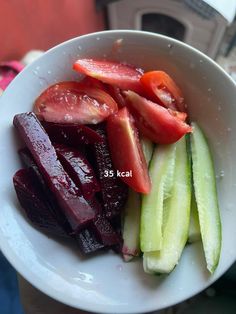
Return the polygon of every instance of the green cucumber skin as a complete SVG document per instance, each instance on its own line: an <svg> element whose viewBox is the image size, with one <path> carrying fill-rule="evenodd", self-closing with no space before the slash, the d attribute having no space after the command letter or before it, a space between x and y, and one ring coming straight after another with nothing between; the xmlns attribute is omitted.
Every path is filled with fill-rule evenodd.
<svg viewBox="0 0 236 314"><path fill-rule="evenodd" d="M152 159L150 163L149 172L152 183L152 187L151 192L147 195L142 196L141 222L140 237L140 244L142 252L146 252L153 251L161 249L162 243L162 230L163 208L164 199L169 196L169 191L171 187L172 183L174 166L175 160L175 153L176 147L175 143L170 145L160 145L155 148L153 154Z"/></svg>
<svg viewBox="0 0 236 314"><path fill-rule="evenodd" d="M193 183L193 179L191 175L191 184L192 182L191 189L192 189L191 200L190 220L189 230L188 241L190 244L201 240L201 235L199 222L197 206L195 197L194 192ZM191 169L192 170L192 166L191 149L190 138L190 134L188 134L186 135L187 141L187 150L189 157L190 161ZM192 175L192 171L191 172Z"/></svg>
<svg viewBox="0 0 236 314"><path fill-rule="evenodd" d="M182 138L177 142L176 153L176 157L174 178L174 182L171 193L171 197L167 200L165 205L166 217L163 227L163 243L162 248L160 251L144 253L143 260L143 264L145 272L153 274L170 273L178 263L188 238L190 216L191 194L191 171L190 162L186 148L186 139Z"/></svg>
<svg viewBox="0 0 236 314"><path fill-rule="evenodd" d="M195 196L197 204L201 234L205 256L208 270L212 273L214 272L219 262L220 257L222 236L221 231L221 222L218 202L214 168L211 153L206 139L202 131L196 123L192 123L193 131L191 135L192 168L193 172L193 177Z"/></svg>
<svg viewBox="0 0 236 314"><path fill-rule="evenodd" d="M143 136L141 136L140 140L142 149L144 154L145 159L147 163L148 166L149 164L149 163L152 157L154 145L149 139Z"/></svg>
<svg viewBox="0 0 236 314"><path fill-rule="evenodd" d="M124 213L123 236L123 245L122 252L124 261L128 262L132 260L136 256L140 256L140 227L141 205L141 196L137 193L130 189L128 199L125 208ZM154 145L150 140L143 136L141 136L141 147L142 147L145 159L148 165L151 159L153 153L153 149Z"/></svg>
<svg viewBox="0 0 236 314"><path fill-rule="evenodd" d="M140 226L141 204L141 200L140 195L131 189L129 189L129 193L127 202L124 211L124 217L123 232L122 237L123 235L123 243L122 252L124 260L127 262L133 259L133 257L140 255L140 237L139 239L140 231Z"/></svg>

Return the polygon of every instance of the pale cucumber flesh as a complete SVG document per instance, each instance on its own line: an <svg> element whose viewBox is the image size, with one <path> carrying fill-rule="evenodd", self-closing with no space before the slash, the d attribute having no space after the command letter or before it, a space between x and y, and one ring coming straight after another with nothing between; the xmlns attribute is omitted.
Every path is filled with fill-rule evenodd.
<svg viewBox="0 0 236 314"><path fill-rule="evenodd" d="M152 157L154 145L153 145L152 141L147 138L143 136L141 136L140 140L142 149L144 154L145 159L147 163L148 166L149 164L149 163Z"/></svg>
<svg viewBox="0 0 236 314"><path fill-rule="evenodd" d="M158 145L154 150L152 158L150 163L149 172L152 184L152 188L150 194L142 196L141 224L140 235L140 244L142 252L148 252L153 251L160 250L162 246L162 231L163 209L163 205L164 201L170 194L170 192L173 182L175 159L176 144L172 144L170 145Z"/></svg>
<svg viewBox="0 0 236 314"><path fill-rule="evenodd" d="M140 227L141 205L141 196L137 193L130 189L128 199L124 211L123 232L122 237L123 235L123 244L122 251L123 257L126 262L130 261L136 256L140 255ZM150 140L143 136L141 136L141 146L143 150L144 156L148 165L151 159L153 153L153 149L154 145Z"/></svg>
<svg viewBox="0 0 236 314"><path fill-rule="evenodd" d="M192 192L191 203L190 222L189 230L188 241L189 243L193 243L199 241L201 238L200 228L198 214L197 206L195 198L194 192Z"/></svg>
<svg viewBox="0 0 236 314"><path fill-rule="evenodd" d="M140 224L141 206L141 202L140 195L136 192L130 189L128 199L124 211L123 237L123 244L122 251L123 257L125 261L130 261L134 257L140 255L140 242L139 238L140 232Z"/></svg>
<svg viewBox="0 0 236 314"><path fill-rule="evenodd" d="M208 270L213 273L217 266L219 261L221 249L221 223L218 203L214 167L209 147L206 139L202 131L196 123L192 123L193 131L190 138L191 138L192 165L194 189L198 212L200 228L204 251Z"/></svg>
<svg viewBox="0 0 236 314"><path fill-rule="evenodd" d="M185 137L176 143L176 150L173 185L171 191L171 196L166 200L164 205L165 217L163 225L163 241L161 250L153 252L145 252L143 256L143 263L145 272L152 273L170 273L178 263L188 238L190 216L191 194L191 172L189 159L186 148L186 140Z"/></svg>

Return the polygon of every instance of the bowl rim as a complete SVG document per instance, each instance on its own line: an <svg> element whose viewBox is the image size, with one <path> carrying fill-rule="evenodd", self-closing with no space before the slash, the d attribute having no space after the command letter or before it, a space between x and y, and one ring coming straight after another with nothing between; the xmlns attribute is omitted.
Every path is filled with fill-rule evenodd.
<svg viewBox="0 0 236 314"><path fill-rule="evenodd" d="M35 63L44 58L48 54L52 52L60 47L78 40L78 39L93 36L100 36L105 33L116 34L139 34L148 36L152 36L158 38L162 38L162 39L170 41L178 45L190 50L194 52L209 62L219 70L225 74L234 86L236 86L236 82L217 62L198 49L186 43L171 37L164 35L152 32L144 31L140 30L120 29L117 30L107 30L95 32L90 33L74 37L56 45L47 50L35 60L31 63L25 66L23 69L14 79L7 87L4 92L5 93L11 87L12 83L19 79L24 71L34 66Z"/></svg>
<svg viewBox="0 0 236 314"><path fill-rule="evenodd" d="M40 57L25 67L9 85L4 92L0 99L0 103L4 101L4 94L10 92L13 84L17 84L17 81L20 80L25 71L34 67L35 64L52 52L70 43L75 42L80 39L98 36L102 36L105 34L117 35L128 34L133 34L143 36L148 36L158 39L162 39L177 45L195 53L197 55L204 59L218 69L231 83L235 88L236 83L230 75L218 64L212 59L197 49L185 43L170 37L163 35L151 32L136 30L131 30L122 29L118 30L106 30L87 34L72 38L57 45L44 52ZM63 299L54 289L47 290L44 284L44 280L37 281L35 278L30 276L23 264L18 262L7 248L0 240L0 248L2 253L18 273L34 287L58 302L63 303L73 308L96 313L111 313L110 305L108 308L103 304L94 304L85 302L78 306L66 299ZM209 281L207 285L203 287L205 289L225 273L232 265L236 260L236 254L234 259L230 264L223 268L222 272L214 277L214 280ZM124 313L129 314L136 313L134 314L144 313L144 310L137 311L133 312L132 310L122 308L115 312L117 313L124 314ZM188 299L202 291L200 286L198 290L193 293L186 294L185 298L178 302L182 302L187 299ZM145 307L145 313L148 312L155 311L156 307L153 305ZM177 303L173 301L168 304L169 305L161 308L171 307ZM79 301L84 301L78 299Z"/></svg>

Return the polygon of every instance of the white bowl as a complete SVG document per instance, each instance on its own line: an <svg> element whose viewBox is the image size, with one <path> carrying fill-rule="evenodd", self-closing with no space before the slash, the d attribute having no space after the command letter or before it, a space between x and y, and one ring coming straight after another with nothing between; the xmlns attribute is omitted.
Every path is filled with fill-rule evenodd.
<svg viewBox="0 0 236 314"><path fill-rule="evenodd" d="M0 99L0 123L1 127L0 142L0 240L2 252L21 275L37 288L52 297L73 307L91 311L106 313L140 313L160 309L177 303L201 291L222 275L236 259L236 209L236 166L236 91L234 82L220 67L205 55L191 47L175 40L159 35L136 31L110 31L86 35L63 43L47 52L32 64L24 69L11 84ZM168 72L180 86L184 93L192 119L197 121L202 127L207 135L214 157L218 184L219 198L223 228L223 243L220 263L214 275L210 276L207 271L200 243L187 246L179 264L169 276L162 277L150 276L143 272L141 260L124 264L121 257L112 253L99 255L89 259L81 258L76 246L48 237L31 226L22 214L12 184L12 175L21 167L17 153L20 143L12 126L13 116L17 113L30 111L34 100L45 87L58 81L78 78L78 74L72 71L72 64L79 57L90 57L101 58L105 57L128 62L148 70L160 69ZM118 39L123 39L118 46L113 43Z"/></svg>

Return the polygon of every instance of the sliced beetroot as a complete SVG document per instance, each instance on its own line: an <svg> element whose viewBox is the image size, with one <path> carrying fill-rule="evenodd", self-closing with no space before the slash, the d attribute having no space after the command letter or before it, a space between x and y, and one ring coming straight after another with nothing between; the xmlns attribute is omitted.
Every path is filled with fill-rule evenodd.
<svg viewBox="0 0 236 314"><path fill-rule="evenodd" d="M99 240L100 241L106 246L111 246L118 245L121 243L121 239L120 235L116 232L109 221L101 214L102 215L98 215L98 216L95 220L92 228L95 234Z"/></svg>
<svg viewBox="0 0 236 314"><path fill-rule="evenodd" d="M83 242L79 241L79 245L82 252L86 254L93 252L96 247L100 247L99 243L96 237L92 233L96 233L97 229L92 226L97 225L97 219L91 224L90 228L94 229L93 231L86 229L88 231L83 230L76 234L73 233L69 224L65 216L59 207L52 193L48 190L47 186L34 161L30 152L27 148L19 149L19 154L23 162L28 169L27 171L29 172L34 182L34 184L41 193L40 193L43 197L45 205L51 213L51 214L57 222L63 229L68 235L72 236L77 239L80 238L79 233L82 233L81 237L83 238ZM88 201L90 205L96 212L101 214L102 210L100 203L94 198ZM90 244L93 238L92 244L98 242L96 245L92 246ZM103 241L99 241L104 244L101 247L108 244L103 243ZM87 247L91 248L87 253Z"/></svg>
<svg viewBox="0 0 236 314"><path fill-rule="evenodd" d="M108 220L111 222L112 226L117 233L119 234L123 233L121 232L122 230L122 226L121 215L116 215L118 216L114 216L111 220Z"/></svg>
<svg viewBox="0 0 236 314"><path fill-rule="evenodd" d="M99 241L93 230L88 228L80 231L78 234L74 235L69 234L63 229L55 218L48 206L49 203L47 198L43 191L39 189L34 177L29 169L22 169L17 171L13 178L13 181L17 196L20 204L25 211L26 215L33 225L37 227L41 230L49 234L62 237L71 238L71 240L76 241L80 249L81 253L86 254L92 253L105 247L103 243L102 245L102 241Z"/></svg>
<svg viewBox="0 0 236 314"><path fill-rule="evenodd" d="M60 227L55 218L48 207L48 201L43 192L38 186L32 173L29 169L22 169L17 171L13 178L13 182L18 199L20 204L24 210L28 218L32 223L34 225L47 233L59 236L68 237L64 230Z"/></svg>
<svg viewBox="0 0 236 314"><path fill-rule="evenodd" d="M94 199L90 201L91 206L94 206L99 213L100 213L94 221L85 229L76 234L75 237L79 244L81 251L85 254L89 254L94 252L103 248L110 248L116 251L116 252L120 252L120 248L122 247L122 239L120 233L116 232L112 225L105 216L98 201L94 197Z"/></svg>
<svg viewBox="0 0 236 314"><path fill-rule="evenodd" d="M21 159L24 164L29 170L34 180L34 182L38 189L41 190L44 196L44 200L47 204L47 206L53 216L56 220L59 225L63 228L67 234L71 234L72 230L70 225L65 215L57 203L57 201L54 196L48 188L46 183L38 168L38 167L33 159L32 155L28 149L24 148L19 150L19 154Z"/></svg>
<svg viewBox="0 0 236 314"><path fill-rule="evenodd" d="M59 144L63 144L76 147L83 145L94 144L103 140L101 136L88 126L75 124L67 124L57 123L42 121L41 123L48 134L51 141Z"/></svg>
<svg viewBox="0 0 236 314"><path fill-rule="evenodd" d="M82 253L85 255L93 253L104 248L106 246L100 242L98 240L94 233L89 229L88 228L83 230L81 230L77 235L76 233L75 238L80 248L81 253Z"/></svg>
<svg viewBox="0 0 236 314"><path fill-rule="evenodd" d="M73 236L76 240L79 246L81 252L85 255L91 254L95 252L104 248L110 248L110 243L103 238L101 236L102 231L97 230L98 228L95 224L97 225L97 220L100 216L102 212L102 208L100 204L97 200L98 199L94 198L88 201L90 205L98 214L94 221L91 222L88 227L84 229L73 235Z"/></svg>
<svg viewBox="0 0 236 314"><path fill-rule="evenodd" d="M23 163L29 170L31 172L35 179L35 183L36 181L39 186L40 184L40 188L48 193L48 189L42 175L41 174L38 168L38 167L33 159L32 155L27 147L20 149L18 152L21 159ZM50 194L51 196L51 193Z"/></svg>
<svg viewBox="0 0 236 314"><path fill-rule="evenodd" d="M100 185L95 175L94 171L92 167L87 160L80 151L71 147L66 146L62 145L55 145L56 150L58 157L64 168L74 182L80 189L84 197L88 200L92 199L96 192L100 191Z"/></svg>
<svg viewBox="0 0 236 314"><path fill-rule="evenodd" d="M128 193L128 187L117 177L115 169L113 166L111 158L105 131L103 126L98 126L100 127L96 127L96 131L99 135L103 137L103 142L95 144L93 148L98 175L100 180L102 199L104 207L104 211L107 218L112 219L117 216L121 214L121 211L126 201ZM110 176L106 176L107 173L111 173L114 174Z"/></svg>
<svg viewBox="0 0 236 314"><path fill-rule="evenodd" d="M30 151L48 187L55 197L58 204L67 218L73 231L77 231L96 218L96 211L90 206L74 183L70 178L57 158L56 152L47 134L34 113L30 112L16 115L14 118L14 124L24 142Z"/></svg>

